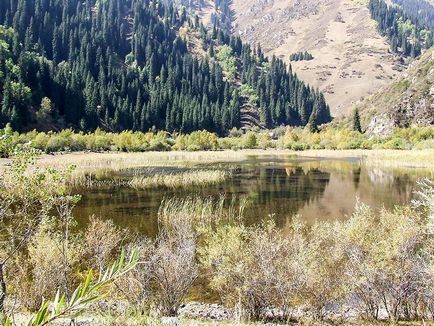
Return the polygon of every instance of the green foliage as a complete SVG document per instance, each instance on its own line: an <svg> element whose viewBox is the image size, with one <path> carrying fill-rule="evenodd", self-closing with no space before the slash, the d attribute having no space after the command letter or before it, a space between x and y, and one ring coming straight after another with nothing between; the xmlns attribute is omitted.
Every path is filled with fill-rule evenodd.
<svg viewBox="0 0 434 326"><path fill-rule="evenodd" d="M404 129L397 128L390 136L384 137L370 137L357 131L345 129L335 129L331 127L327 127L317 133L313 133L305 129L289 128L284 136L280 137L278 141L278 147L296 150L315 149L393 149L432 148L434 137L434 127L420 127Z"/></svg>
<svg viewBox="0 0 434 326"><path fill-rule="evenodd" d="M13 131L10 125L8 123L4 129L0 129L0 157L6 158L11 156L13 152L14 148L13 139Z"/></svg>
<svg viewBox="0 0 434 326"><path fill-rule="evenodd" d="M243 147L251 149L256 147L257 145L257 138L254 132L248 132L243 138Z"/></svg>
<svg viewBox="0 0 434 326"><path fill-rule="evenodd" d="M231 47L227 45L223 45L220 49L217 54L217 59L220 63L223 69L227 75L227 79L230 81L234 81L237 71L237 63L236 59L233 54L233 51Z"/></svg>
<svg viewBox="0 0 434 326"><path fill-rule="evenodd" d="M134 250L128 260L126 260L124 250L122 250L119 260L117 261L103 273L101 274L96 282L92 283L93 273L91 269L88 274L85 281L78 286L68 300L64 294L61 295L59 290L52 302L44 301L41 307L28 323L28 326L40 326L49 324L60 318L76 315L91 303L102 300L108 293L100 293L103 287L113 282L135 268L138 262L138 251Z"/></svg>
<svg viewBox="0 0 434 326"><path fill-rule="evenodd" d="M72 130L68 129L58 132L50 132L46 133L33 131L25 134L16 133L9 127L0 130L0 156L7 157L12 156L16 148L26 145L46 153L69 151L110 151L133 152L182 150L189 151L214 150L223 149L284 148L294 150L321 149L423 149L434 148L434 127L416 127L404 129L397 128L389 137L371 137L356 130L342 129L336 129L329 126L319 131L313 126L314 132L307 128L280 128L278 140L272 139L268 131L255 132L251 131L244 134L241 130L233 129L228 138L220 138L214 133L206 131L196 131L189 134L177 134L172 138L167 132L141 132L125 131L121 133L108 133L98 129L93 133L76 133Z"/></svg>
<svg viewBox="0 0 434 326"><path fill-rule="evenodd" d="M218 147L218 140L217 136L213 133L208 132L204 130L205 131L195 131L188 135L180 135L175 138L175 142L174 149L181 150L195 151L204 150L216 150Z"/></svg>
<svg viewBox="0 0 434 326"><path fill-rule="evenodd" d="M240 88L240 95L248 99L248 104L254 106L256 106L259 100L259 97L255 91L251 86L246 84L242 84Z"/></svg>
<svg viewBox="0 0 434 326"><path fill-rule="evenodd" d="M314 57L309 52L305 51L306 52L297 52L290 55L290 60L293 61L302 61L304 60L309 61L314 59Z"/></svg>
<svg viewBox="0 0 434 326"><path fill-rule="evenodd" d="M268 63L259 46L252 48L237 36L231 36L224 31L230 23L230 7L227 1L217 1L218 13L213 19L215 26L212 32L184 10L179 10L171 1L127 0L114 0L100 1L94 6L91 1L69 0L67 7L62 0L53 0L48 7L44 0L18 0L14 2L2 1L0 7L0 104L0 128L10 121L13 128L21 132L33 129L44 131L70 128L87 132L100 128L110 132L161 130L180 133L204 130L224 135L233 127L241 127L240 110L243 105L237 91L239 82L249 87L248 101L260 106L266 114L268 127L284 124L297 125L307 123L299 116L310 116L315 100L321 100L319 124L331 120L329 109L321 95L302 82L280 59L274 57ZM216 54L211 58L200 58L190 53L187 45L190 35L198 36L203 49ZM56 141L48 147L63 147L62 141ZM131 146L144 149L140 143ZM157 149L161 144L150 145Z"/></svg>
<svg viewBox="0 0 434 326"><path fill-rule="evenodd" d="M410 1L394 0L401 6L389 6L384 0L369 0L369 7L372 18L376 20L378 24L378 29L380 33L388 38L393 52L406 56L417 57L421 54L422 49L428 49L433 45L434 39L433 33L434 31L434 25L431 18L434 17L434 8L428 2L422 1Z"/></svg>

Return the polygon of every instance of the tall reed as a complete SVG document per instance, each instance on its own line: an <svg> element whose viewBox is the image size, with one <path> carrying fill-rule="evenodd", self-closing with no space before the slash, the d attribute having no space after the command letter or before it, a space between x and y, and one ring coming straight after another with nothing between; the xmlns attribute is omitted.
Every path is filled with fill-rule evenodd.
<svg viewBox="0 0 434 326"><path fill-rule="evenodd" d="M136 176L129 182L129 186L135 188L140 189L158 187L162 186L170 188L193 186L202 186L216 184L220 183L226 180L230 173L222 170L195 170L193 171L188 171L179 173L163 174L158 174L151 176Z"/></svg>

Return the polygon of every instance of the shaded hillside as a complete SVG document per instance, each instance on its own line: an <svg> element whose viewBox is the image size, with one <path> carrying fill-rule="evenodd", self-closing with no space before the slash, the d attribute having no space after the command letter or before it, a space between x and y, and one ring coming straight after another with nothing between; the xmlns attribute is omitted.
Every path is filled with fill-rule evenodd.
<svg viewBox="0 0 434 326"><path fill-rule="evenodd" d="M434 28L434 22L430 21L434 19L434 7L422 0L406 0L405 2L398 0L393 1L398 5L387 4L384 0L369 0L369 9L372 17L377 23L377 30L388 39L391 51L401 56L414 58L419 56L425 50L433 46L434 42L434 38L433 34ZM424 8L421 4L425 4Z"/></svg>
<svg viewBox="0 0 434 326"><path fill-rule="evenodd" d="M363 102L360 107L364 124L369 134L385 135L390 133L394 127L408 127L414 125L424 126L434 124L434 48L431 48L408 68L405 72L390 85L381 90L374 95Z"/></svg>
<svg viewBox="0 0 434 326"><path fill-rule="evenodd" d="M108 0L104 1L56 0L20 0L0 3L0 102L0 127L10 122L15 130L72 128L86 131L102 128L113 132L126 129L146 131L152 128L183 132L204 129L225 135L232 127L241 127L245 94L240 94L241 86L249 90L248 95L261 118L261 123L269 128L281 125L306 125L308 121L318 125L331 119L328 107L322 94L302 82L280 59L264 57L260 49L242 43L240 38L228 35L217 27L210 32L184 9L147 0Z"/></svg>
<svg viewBox="0 0 434 326"><path fill-rule="evenodd" d="M323 91L334 115L339 116L350 112L355 103L391 82L399 73L402 68L395 56L389 52L390 46L385 39L378 34L375 21L371 19L366 1L344 0L276 0L272 1L256 0L251 1L233 0L231 7L234 12L233 30L245 41L251 43L260 43L267 55L274 54L289 64L290 54L307 51L313 55L314 59L310 61L291 62L293 70L304 80Z"/></svg>

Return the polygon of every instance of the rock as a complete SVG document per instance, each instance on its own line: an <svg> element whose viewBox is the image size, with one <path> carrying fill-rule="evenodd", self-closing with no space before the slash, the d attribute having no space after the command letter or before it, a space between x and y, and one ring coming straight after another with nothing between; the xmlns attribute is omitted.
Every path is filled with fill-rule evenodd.
<svg viewBox="0 0 434 326"><path fill-rule="evenodd" d="M222 306L217 304L207 304L195 302L191 302L180 308L179 316L190 318L194 318L207 319L219 321L232 319L234 315L233 311Z"/></svg>
<svg viewBox="0 0 434 326"><path fill-rule="evenodd" d="M177 326L181 325L179 319L176 317L163 317L161 320L162 325L169 326Z"/></svg>

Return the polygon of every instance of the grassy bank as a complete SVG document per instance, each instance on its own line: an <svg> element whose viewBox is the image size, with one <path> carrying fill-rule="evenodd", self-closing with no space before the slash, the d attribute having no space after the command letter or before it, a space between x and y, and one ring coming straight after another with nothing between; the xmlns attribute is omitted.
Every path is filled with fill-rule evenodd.
<svg viewBox="0 0 434 326"><path fill-rule="evenodd" d="M247 150L235 151L231 150L208 152L183 152L179 151L167 152L125 153L72 153L52 155L44 155L38 159L37 164L42 167L64 168L70 165L75 165L78 171L83 171L90 172L100 170L112 170L117 171L129 168L152 166L167 166L184 167L202 163L242 161L247 159L252 156L264 156L268 155L283 156L297 155L301 157L346 158L358 158L367 164L372 165L384 165L402 167L417 167L434 168L434 149L407 151L395 150L310 150L301 152L288 150L279 150L275 149L265 150L258 149L254 150ZM0 166L4 166L10 160L4 159L0 159Z"/></svg>

